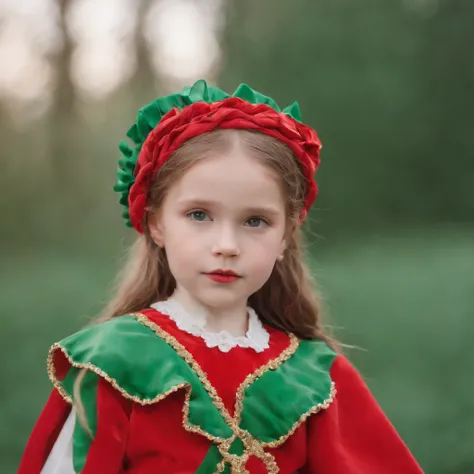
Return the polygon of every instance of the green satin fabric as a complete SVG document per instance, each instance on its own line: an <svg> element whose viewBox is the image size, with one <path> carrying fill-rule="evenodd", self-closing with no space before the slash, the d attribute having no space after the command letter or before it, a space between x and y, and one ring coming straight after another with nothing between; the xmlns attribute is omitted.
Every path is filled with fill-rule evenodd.
<svg viewBox="0 0 474 474"><path fill-rule="evenodd" d="M97 430L97 392L99 376L92 372L87 372L82 380L80 388L81 396L81 400L85 413L88 427L92 436L92 438L83 425L77 419L75 426L73 436L73 463L74 471L78 473L82 471L85 465L87 456L89 449ZM79 372L79 369L71 368L63 382L63 386L68 393L74 400L73 392L74 382Z"/></svg>
<svg viewBox="0 0 474 474"><path fill-rule="evenodd" d="M231 436L232 432L213 403L208 393L202 385L198 376L184 360L176 353L174 349L147 327L143 325L131 316L120 316L100 325L89 327L63 340L61 344L76 364L90 363L104 371L110 377L116 380L119 386L131 397L138 397L142 402L146 403L176 386L185 383L191 385L189 420L191 424L202 427L206 432L216 437L227 438Z"/></svg>
<svg viewBox="0 0 474 474"><path fill-rule="evenodd" d="M217 445L212 444L207 453L206 456L201 464L195 474L208 474L215 471L218 464L222 459L222 457L218 449Z"/></svg>
<svg viewBox="0 0 474 474"><path fill-rule="evenodd" d="M119 149L122 155L118 163L117 180L114 190L120 194L120 202L125 208L122 215L126 220L127 225L131 226L128 209L128 193L135 180L134 171L137 160L143 144L148 135L168 112L175 108L181 109L196 102L215 103L231 97L238 97L252 104L266 104L278 112L282 112L301 123L301 115L298 103L295 102L281 110L275 101L271 98L254 90L246 84L241 84L232 95L215 86L210 86L203 80L199 80L191 87L185 87L179 92L158 98L139 110L136 121L127 132L127 137L133 141L133 147L123 140L119 145Z"/></svg>
<svg viewBox="0 0 474 474"><path fill-rule="evenodd" d="M300 341L299 347L292 357L282 364L274 371L268 371L245 390L243 409L240 427L248 431L262 442L272 442L289 432L302 415L317 406L324 403L330 396L332 383L329 372L336 354L324 341Z"/></svg>
<svg viewBox="0 0 474 474"><path fill-rule="evenodd" d="M189 405L189 422L215 437L230 438L232 432L191 366L163 339L152 330L131 316L120 316L100 325L89 327L63 340L60 344L78 366L89 363L99 368L118 383L120 388L130 397L138 397L142 403L149 403L158 396L167 392L176 386L185 383L191 385L191 395ZM240 427L262 442L269 443L287 434L303 415L330 398L331 390L331 380L329 372L336 354L324 341L300 341L297 351L275 370L268 370L245 390ZM88 397L83 400L91 429L95 433L96 417L94 389L86 391ZM90 443L85 432L78 432L75 436L75 450L85 454ZM202 466L216 465L221 457L216 447L212 446ZM68 394L72 395L73 382L78 371L72 367L62 384ZM242 454L242 443L237 438L232 445L230 452L234 454ZM91 373L88 383L92 388L97 376ZM85 459L82 455L78 457L78 468L81 459Z"/></svg>

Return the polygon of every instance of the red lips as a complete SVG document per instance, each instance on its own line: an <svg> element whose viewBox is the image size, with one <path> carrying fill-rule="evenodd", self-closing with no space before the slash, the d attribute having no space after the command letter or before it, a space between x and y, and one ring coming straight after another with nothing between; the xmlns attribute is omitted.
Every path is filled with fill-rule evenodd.
<svg viewBox="0 0 474 474"><path fill-rule="evenodd" d="M239 277L240 275L231 270L217 269L207 273L212 274L217 274L234 276Z"/></svg>
<svg viewBox="0 0 474 474"><path fill-rule="evenodd" d="M230 283L236 281L241 276L231 270L217 269L207 273L205 274L214 281L220 283Z"/></svg>

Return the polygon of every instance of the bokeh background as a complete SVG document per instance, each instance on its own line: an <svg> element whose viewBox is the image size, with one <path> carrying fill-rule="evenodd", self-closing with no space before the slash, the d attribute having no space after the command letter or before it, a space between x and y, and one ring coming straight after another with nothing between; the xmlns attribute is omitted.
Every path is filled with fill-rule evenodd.
<svg viewBox="0 0 474 474"><path fill-rule="evenodd" d="M51 388L44 369L48 345L86 324L106 303L115 274L135 234L124 227L113 188L119 144L139 108L156 97L203 77L231 92L243 81L271 96L283 107L297 98L301 105L304 121L319 130L324 146L319 174L320 197L311 215L308 256L324 296L331 323L342 342L358 347L347 352L427 474L472 474L474 470L474 359L471 352L474 331L474 160L471 143L474 130L474 1L466 0L141 0L0 0L0 112L1 274L0 473L15 473L27 437Z"/></svg>

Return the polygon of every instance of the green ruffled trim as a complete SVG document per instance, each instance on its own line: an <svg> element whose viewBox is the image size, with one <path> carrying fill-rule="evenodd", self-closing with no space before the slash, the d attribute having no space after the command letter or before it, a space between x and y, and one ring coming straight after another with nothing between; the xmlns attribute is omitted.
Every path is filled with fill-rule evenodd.
<svg viewBox="0 0 474 474"><path fill-rule="evenodd" d="M81 384L81 399L84 409L90 434L81 423L76 423L74 428L73 437L73 464L74 472L80 473L84 468L90 448L97 431L97 394L99 377L96 373L87 371ZM71 398L73 398L74 393L74 383L81 369L72 367L68 372L63 383L66 391L71 394Z"/></svg>
<svg viewBox="0 0 474 474"><path fill-rule="evenodd" d="M194 426L202 429L209 439L218 438L226 439L232 435L232 431L203 385L198 375L186 361L163 339L159 337L149 328L130 315L123 315L101 324L85 328L53 345L49 357L49 375L54 385L65 399L72 401L74 381L79 369L85 368L103 378L124 397L142 405L151 405L157 403L178 390L185 389L190 392L189 413L186 421L192 431ZM71 366L70 372L64 381L57 379L53 356L60 350Z"/></svg>
<svg viewBox="0 0 474 474"><path fill-rule="evenodd" d="M183 88L181 92L158 98L138 111L136 122L127 131L127 137L133 141L133 145L129 145L126 141L122 141L119 146L122 156L118 163L117 182L113 189L120 194L120 202L125 208L122 215L126 220L126 225L132 227L129 214L128 196L131 187L135 180L134 172L138 156L149 133L156 128L164 115L174 108L182 109L187 106L197 102L215 103L230 97L237 97L253 104L266 104L278 112L282 112L301 123L301 115L298 103L294 103L281 110L274 100L254 90L246 84L241 84L231 96L216 86L210 86L203 80L198 80L193 86Z"/></svg>
<svg viewBox="0 0 474 474"><path fill-rule="evenodd" d="M277 357L248 376L237 392L236 397L243 404L236 410L234 420L224 407L221 399L191 355L171 336L141 314L120 316L104 323L86 328L53 345L48 361L49 375L55 386L68 402L73 402L75 380L81 369L88 369L81 387L81 396L85 407L88 424L94 436L97 425L96 395L99 377L103 378L125 398L141 405L151 405L159 402L178 390L186 390L186 399L183 412L183 423L186 430L203 436L213 442L197 473L216 472L217 464L223 459L221 449L239 457L248 450L245 441L257 443L262 449L275 448L283 444L309 416L329 407L336 392L329 373L336 354L324 341L308 340L295 341ZM74 465L77 472L81 470L92 442L86 431L78 423L74 435ZM63 380L57 379L55 355L60 350L71 366ZM224 442L231 444L226 449Z"/></svg>

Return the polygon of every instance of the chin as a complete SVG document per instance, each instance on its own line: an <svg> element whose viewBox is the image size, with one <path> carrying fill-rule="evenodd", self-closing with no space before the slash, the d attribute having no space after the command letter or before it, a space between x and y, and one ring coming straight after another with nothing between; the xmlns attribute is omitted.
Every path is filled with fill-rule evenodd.
<svg viewBox="0 0 474 474"><path fill-rule="evenodd" d="M206 291L192 296L203 305L210 308L224 308L231 307L242 304L244 301L246 305L248 297L240 295L233 294L230 291L222 289L223 290L211 291Z"/></svg>

